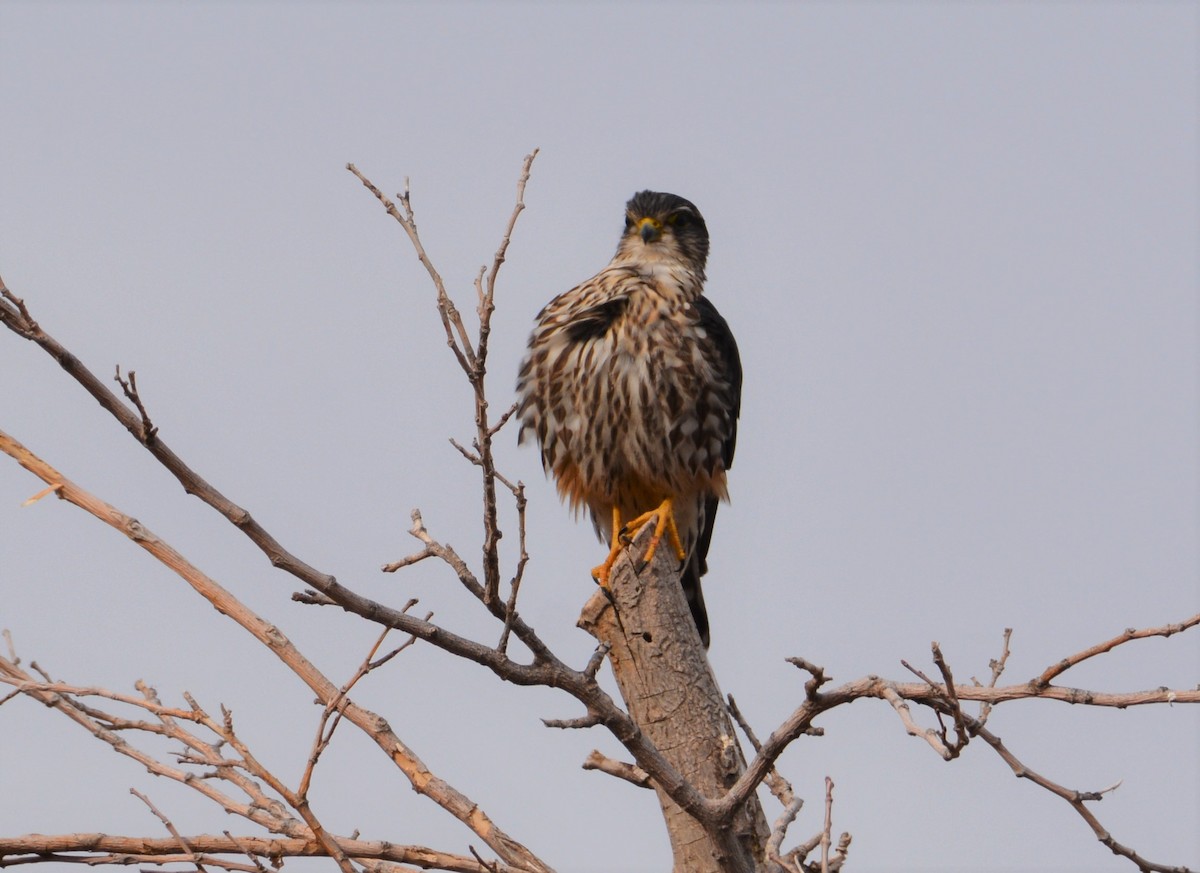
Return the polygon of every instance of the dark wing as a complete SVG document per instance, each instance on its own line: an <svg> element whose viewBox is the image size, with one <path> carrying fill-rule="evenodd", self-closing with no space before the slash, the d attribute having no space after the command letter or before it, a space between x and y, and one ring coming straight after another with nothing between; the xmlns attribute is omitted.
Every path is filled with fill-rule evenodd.
<svg viewBox="0 0 1200 873"><path fill-rule="evenodd" d="M519 428L517 434L518 444L522 444L528 431L536 433L542 452L543 466L549 471L546 441L544 405L549 402L546 394L559 365L547 362L548 355L558 344L555 340L564 337L570 344L583 343L603 337L628 305L628 293L613 292L613 284L629 274L629 270L617 272L606 270L584 283L554 298L538 313L535 327L530 337L526 355L519 369L517 383Z"/></svg>
<svg viewBox="0 0 1200 873"><path fill-rule="evenodd" d="M704 328L716 358L714 362L716 369L728 386L724 399L728 412L728 430L723 443L723 459L727 471L731 466L736 446L737 426L740 409L742 382L742 369L737 345L726 321L707 298L701 296L695 303L699 316L699 323ZM709 645L709 625L699 577L707 572L706 557L710 546L719 500L714 496L705 500L702 525L692 559L682 573L681 582L692 614L705 647Z"/></svg>
<svg viewBox="0 0 1200 873"><path fill-rule="evenodd" d="M710 340L717 359L714 364L729 385L727 397L729 416L729 430L724 443L723 458L726 470L731 468L736 446L737 427L740 410L743 375L740 357L736 342L726 321L708 299L702 296L694 304L699 314L699 321Z"/></svg>
<svg viewBox="0 0 1200 873"><path fill-rule="evenodd" d="M582 342L592 339L598 339L606 334L614 321L621 315L629 299L623 295L604 301L581 312L573 317L565 327L568 336L572 342Z"/></svg>

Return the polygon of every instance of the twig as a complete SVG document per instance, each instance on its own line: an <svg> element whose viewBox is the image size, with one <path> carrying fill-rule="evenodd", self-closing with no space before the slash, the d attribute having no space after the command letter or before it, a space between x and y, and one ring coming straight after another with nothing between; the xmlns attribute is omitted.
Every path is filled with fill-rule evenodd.
<svg viewBox="0 0 1200 873"><path fill-rule="evenodd" d="M594 727L603 723L599 716L592 714L572 719L541 719L544 726L549 728L564 729L584 729Z"/></svg>
<svg viewBox="0 0 1200 873"><path fill-rule="evenodd" d="M768 771L765 780L769 790L786 809L792 806L794 798L794 792L791 783L781 775L773 765ZM754 732L738 707L732 693L727 698L727 707L731 715L750 743L756 754L761 751L761 744ZM796 807L797 813L800 807Z"/></svg>
<svg viewBox="0 0 1200 873"><path fill-rule="evenodd" d="M778 819L774 822L766 847L767 858L785 869L789 867L796 869L788 860L781 856L781 847L788 830L804 804L803 798L793 796L791 800L787 803Z"/></svg>
<svg viewBox="0 0 1200 873"><path fill-rule="evenodd" d="M391 628L384 628L379 637L371 648L351 679L340 688L337 695L324 706L319 720L315 738L306 763L296 794L300 799L307 799L312 777L320 757L330 744L341 719L340 705L357 682L373 669L372 659L390 632Z"/></svg>
<svg viewBox="0 0 1200 873"><path fill-rule="evenodd" d="M64 483L60 496L123 533L170 568L224 614L230 617L266 646L302 679L324 704L336 698L338 689L290 643L278 628L266 622L137 521L82 489L0 430L0 449L45 481ZM432 773L379 716L346 700L342 713L376 742L419 791L473 829L506 862L533 870L549 870L533 854L498 828L474 802ZM472 658L534 685L546 673L499 658L491 648L461 638L439 627L352 594L330 577L319 574L289 556L278 561L343 606L357 601L367 617L437 642L440 647L472 654ZM146 447L153 452L170 452L160 439ZM211 488L197 477L195 490ZM149 767L158 764L150 758L138 758ZM238 518L247 519L249 515L239 510ZM172 776L184 782L184 773ZM261 536L274 543L264 531Z"/></svg>
<svg viewBox="0 0 1200 873"><path fill-rule="evenodd" d="M594 680L607 655L611 649L610 644L603 642L599 642L583 671L583 675Z"/></svg>
<svg viewBox="0 0 1200 873"><path fill-rule="evenodd" d="M178 841L173 838L152 839L101 834L72 833L60 835L37 834L20 837L0 837L0 868L47 860L94 865L105 863L146 863L158 865L191 861L191 857L179 854ZM493 869L503 873L526 873L530 869L500 863L488 868L472 857L441 852L421 846L402 845L384 841L367 841L350 837L338 839L347 855L360 863L369 863L373 860L462 873L488 873ZM323 850L313 839L308 839L231 835L185 835L186 842L211 865L219 863L213 856L219 854L235 854L267 859L273 863L284 858L323 856ZM227 862L220 865L227 869L256 869L232 867ZM30 845L30 837L37 837L36 849Z"/></svg>
<svg viewBox="0 0 1200 873"><path fill-rule="evenodd" d="M56 483L45 488L23 501L21 505L23 507L31 506L50 494L57 494L62 487L60 483Z"/></svg>
<svg viewBox="0 0 1200 873"><path fill-rule="evenodd" d="M494 425L490 428L488 432L490 436L495 436L507 423L519 408L519 404L513 403L500 417ZM497 473L497 478L501 478ZM513 487L508 485L510 489Z"/></svg>
<svg viewBox="0 0 1200 873"><path fill-rule="evenodd" d="M389 573L395 572L405 567L413 565L430 557L433 557L435 553L431 548L427 547L420 551L397 561L385 565L381 568L382 572Z"/></svg>
<svg viewBox="0 0 1200 873"><path fill-rule="evenodd" d="M899 716L908 734L915 737L923 739L945 760L951 760L953 756L947 746L943 742L939 732L931 728L924 729L917 725L912 716L910 708L906 702L901 698L894 687L887 685L881 689L881 696L891 704Z"/></svg>
<svg viewBox="0 0 1200 873"><path fill-rule="evenodd" d="M946 700L954 719L956 736L952 744L948 741L946 729L942 729L942 739L953 756L957 756L969 741L969 735L965 728L961 706L955 690L955 685L951 669L945 659L938 643L934 641L931 646L933 659L943 678Z"/></svg>
<svg viewBox="0 0 1200 873"><path fill-rule="evenodd" d="M197 870L203 873L204 869L200 859L184 838L178 831L168 817L153 804L148 797L135 789L130 788L130 793L140 799L160 821L177 842L181 849L189 855Z"/></svg>
<svg viewBox="0 0 1200 873"><path fill-rule="evenodd" d="M987 687L994 689L1005 668L1010 654L1010 644L1012 632L1012 628L1004 628L1002 652L999 658L990 660L991 678ZM981 725L985 725L994 705L989 702L983 702L980 707L980 713L977 719Z"/></svg>
<svg viewBox="0 0 1200 873"><path fill-rule="evenodd" d="M181 728L174 719L204 724L204 712L191 701L192 711L162 707L152 695L143 693L141 697L122 695L103 689L78 688L61 683L40 683L11 661L0 659L0 682L11 685L21 693L59 711L120 753L136 761L153 774L187 785L231 814L245 818L270 831L291 836L301 836L304 826L275 809L253 781L229 768L215 747ZM195 779L193 773L167 765L125 740L118 732L136 730L169 737L180 742L198 755L201 763L218 767L220 778L231 783L248 796L249 803L238 802L214 786L211 781ZM158 717L162 725L125 719L83 704L79 697L99 696L140 708Z"/></svg>
<svg viewBox="0 0 1200 873"><path fill-rule="evenodd" d="M314 812L308 799L304 794L290 789L272 772L260 763L246 745L242 742L233 729L232 713L223 707L224 724L219 725L211 720L205 725L221 736L238 754L247 770L257 778L265 782L297 812L308 826L315 838L344 873L357 873L345 852L333 835L328 832ZM310 764L304 775L310 776L312 767L315 762L310 755Z"/></svg>
<svg viewBox="0 0 1200 873"><path fill-rule="evenodd" d="M458 441L453 438L448 439L451 444L464 458L474 465L478 466L482 466L483 462L479 455L464 448Z"/></svg>
<svg viewBox="0 0 1200 873"><path fill-rule="evenodd" d="M242 853L250 860L256 873L268 873L266 868L248 845L244 845L242 840L227 830L221 832L237 846Z"/></svg>
<svg viewBox="0 0 1200 873"><path fill-rule="evenodd" d="M442 278L428 257L421 242L411 206L411 196L407 178L404 192L397 195L404 206L404 212L399 211L394 202L357 169L351 162L346 167L383 205L387 213L399 223L409 238L418 257L434 284L436 290L439 310L446 336L447 344L455 354L461 368L469 374L474 366L475 354L457 311L447 293Z"/></svg>
<svg viewBox="0 0 1200 873"><path fill-rule="evenodd" d="M1147 873L1189 873L1189 868L1155 863L1144 858L1131 848L1119 843L1104 827L1084 804L1088 801L1100 801L1105 793L1113 791L1120 785L1120 781L1108 788L1092 792L1081 792L1065 788L1024 765L1002 742L998 737L976 720L966 716L970 729L996 751L1017 777L1027 779L1065 800L1088 825L1099 840L1115 854L1128 859L1137 865L1138 869Z"/></svg>
<svg viewBox="0 0 1200 873"><path fill-rule="evenodd" d="M291 599L295 602L308 605L327 606L337 606L336 602L330 598L312 589L309 589L303 592L293 592Z"/></svg>
<svg viewBox="0 0 1200 873"><path fill-rule="evenodd" d="M826 675L823 668L812 663L800 657L789 657L785 661L811 674L811 678L805 685L806 697L811 700L815 698L820 688L833 678Z"/></svg>
<svg viewBox="0 0 1200 873"><path fill-rule="evenodd" d="M600 771L624 780L641 788L652 788L649 773L634 764L615 760L603 755L598 750L593 750L585 760L582 766L583 770L593 770Z"/></svg>
<svg viewBox="0 0 1200 873"><path fill-rule="evenodd" d="M30 314L23 299L16 297L7 287L0 278L0 299L6 302L0 305L0 322L4 323L15 332L28 339L33 339L40 330L39 326Z"/></svg>
<svg viewBox="0 0 1200 873"><path fill-rule="evenodd" d="M494 863L485 861L476 850L474 846L469 845L468 848L472 855L484 869L488 873L499 873L498 866Z"/></svg>
<svg viewBox="0 0 1200 873"><path fill-rule="evenodd" d="M496 649L503 654L506 650L508 641L516 614L516 602L529 556L526 545L526 511L527 503L523 483L518 481L515 486L497 472L496 476L514 495L518 520L518 541L519 555L517 565L509 586L509 596L505 604L505 615L504 626Z"/></svg>
<svg viewBox="0 0 1200 873"><path fill-rule="evenodd" d="M129 371L127 380L121 377L120 366L116 365L115 381L120 384L127 399L134 403L141 417L141 429L140 440L145 444L154 440L158 431L157 427L153 425L138 391L135 371Z"/></svg>
<svg viewBox="0 0 1200 873"><path fill-rule="evenodd" d="M833 793L834 784L831 777L825 776L825 816L821 839L821 873L829 873L830 867L830 860L829 853L831 842Z"/></svg>
<svg viewBox="0 0 1200 873"><path fill-rule="evenodd" d="M1106 653L1129 641L1151 637L1167 637L1182 632L1200 624L1200 613L1183 622L1142 629L1128 628L1122 633L1108 640L1090 647L1067 657L1045 669L1042 674L1031 682L1035 687L1043 688L1068 669L1095 656Z"/></svg>
<svg viewBox="0 0 1200 873"><path fill-rule="evenodd" d="M482 472L484 541L482 546L484 569L483 601L489 608L498 604L500 579L498 544L503 534L499 528L495 488L496 473L491 448L491 439L513 412L505 413L495 428L489 425L485 385L491 316L494 311L495 286L518 218L525 207L524 194L537 152L535 148L524 160L517 186L516 202L487 276L486 290L483 283L484 269L480 270L475 282L478 301L477 313L479 322L477 345L473 347L460 314L448 294L443 281L426 254L418 233L408 183L399 198L403 206L403 213L351 163L347 167L382 203L389 214L400 223L434 283L438 309L449 344L472 387L475 401L476 453L469 452L455 441L454 446L469 460L479 466ZM505 644L511 628L507 623L501 637Z"/></svg>

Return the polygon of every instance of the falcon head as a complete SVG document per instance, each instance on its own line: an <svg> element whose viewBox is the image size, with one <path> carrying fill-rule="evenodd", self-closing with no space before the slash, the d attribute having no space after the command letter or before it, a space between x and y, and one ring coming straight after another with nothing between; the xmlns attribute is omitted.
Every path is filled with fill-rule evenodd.
<svg viewBox="0 0 1200 873"><path fill-rule="evenodd" d="M679 263L696 273L702 282L709 246L709 237L704 219L694 204L677 195L646 190L635 194L626 205L625 229L617 250L617 257L623 260Z"/></svg>

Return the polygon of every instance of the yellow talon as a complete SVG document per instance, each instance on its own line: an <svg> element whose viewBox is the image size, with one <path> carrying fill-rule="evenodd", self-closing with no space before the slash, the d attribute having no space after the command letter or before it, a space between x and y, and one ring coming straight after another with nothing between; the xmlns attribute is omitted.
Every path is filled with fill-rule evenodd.
<svg viewBox="0 0 1200 873"><path fill-rule="evenodd" d="M683 547L674 516L672 498L667 498L656 508L627 523L622 531L622 535L632 538L653 518L657 517L656 526L644 559L646 564L651 563L665 532L680 562L685 559L686 553Z"/></svg>
<svg viewBox="0 0 1200 873"><path fill-rule="evenodd" d="M603 587L608 587L612 567L622 550L653 517L657 519L654 532L644 558L644 565L652 562L665 533L677 558L682 562L687 556L681 540L674 515L672 498L667 498L657 507L622 525L618 508L613 508L613 533L610 551L604 562L591 570L594 579Z"/></svg>
<svg viewBox="0 0 1200 873"><path fill-rule="evenodd" d="M628 523L625 528L625 533L632 537L653 517L658 517L654 534L647 549L644 560L647 565L653 560L663 536L666 533L678 559L682 561L687 555L682 545L674 516L672 498L667 498L655 509L647 512Z"/></svg>
<svg viewBox="0 0 1200 873"><path fill-rule="evenodd" d="M614 506L612 512L612 542L610 551L604 562L591 570L594 579L601 587L608 588L612 566L624 545L621 540L622 527L619 507Z"/></svg>

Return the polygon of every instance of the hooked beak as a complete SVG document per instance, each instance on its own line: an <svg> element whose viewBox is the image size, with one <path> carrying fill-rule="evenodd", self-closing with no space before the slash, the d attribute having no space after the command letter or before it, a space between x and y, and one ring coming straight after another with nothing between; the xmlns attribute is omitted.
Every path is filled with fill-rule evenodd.
<svg viewBox="0 0 1200 873"><path fill-rule="evenodd" d="M650 243L658 240L662 235L662 223L656 219L649 217L644 217L638 223L639 233L645 243Z"/></svg>

